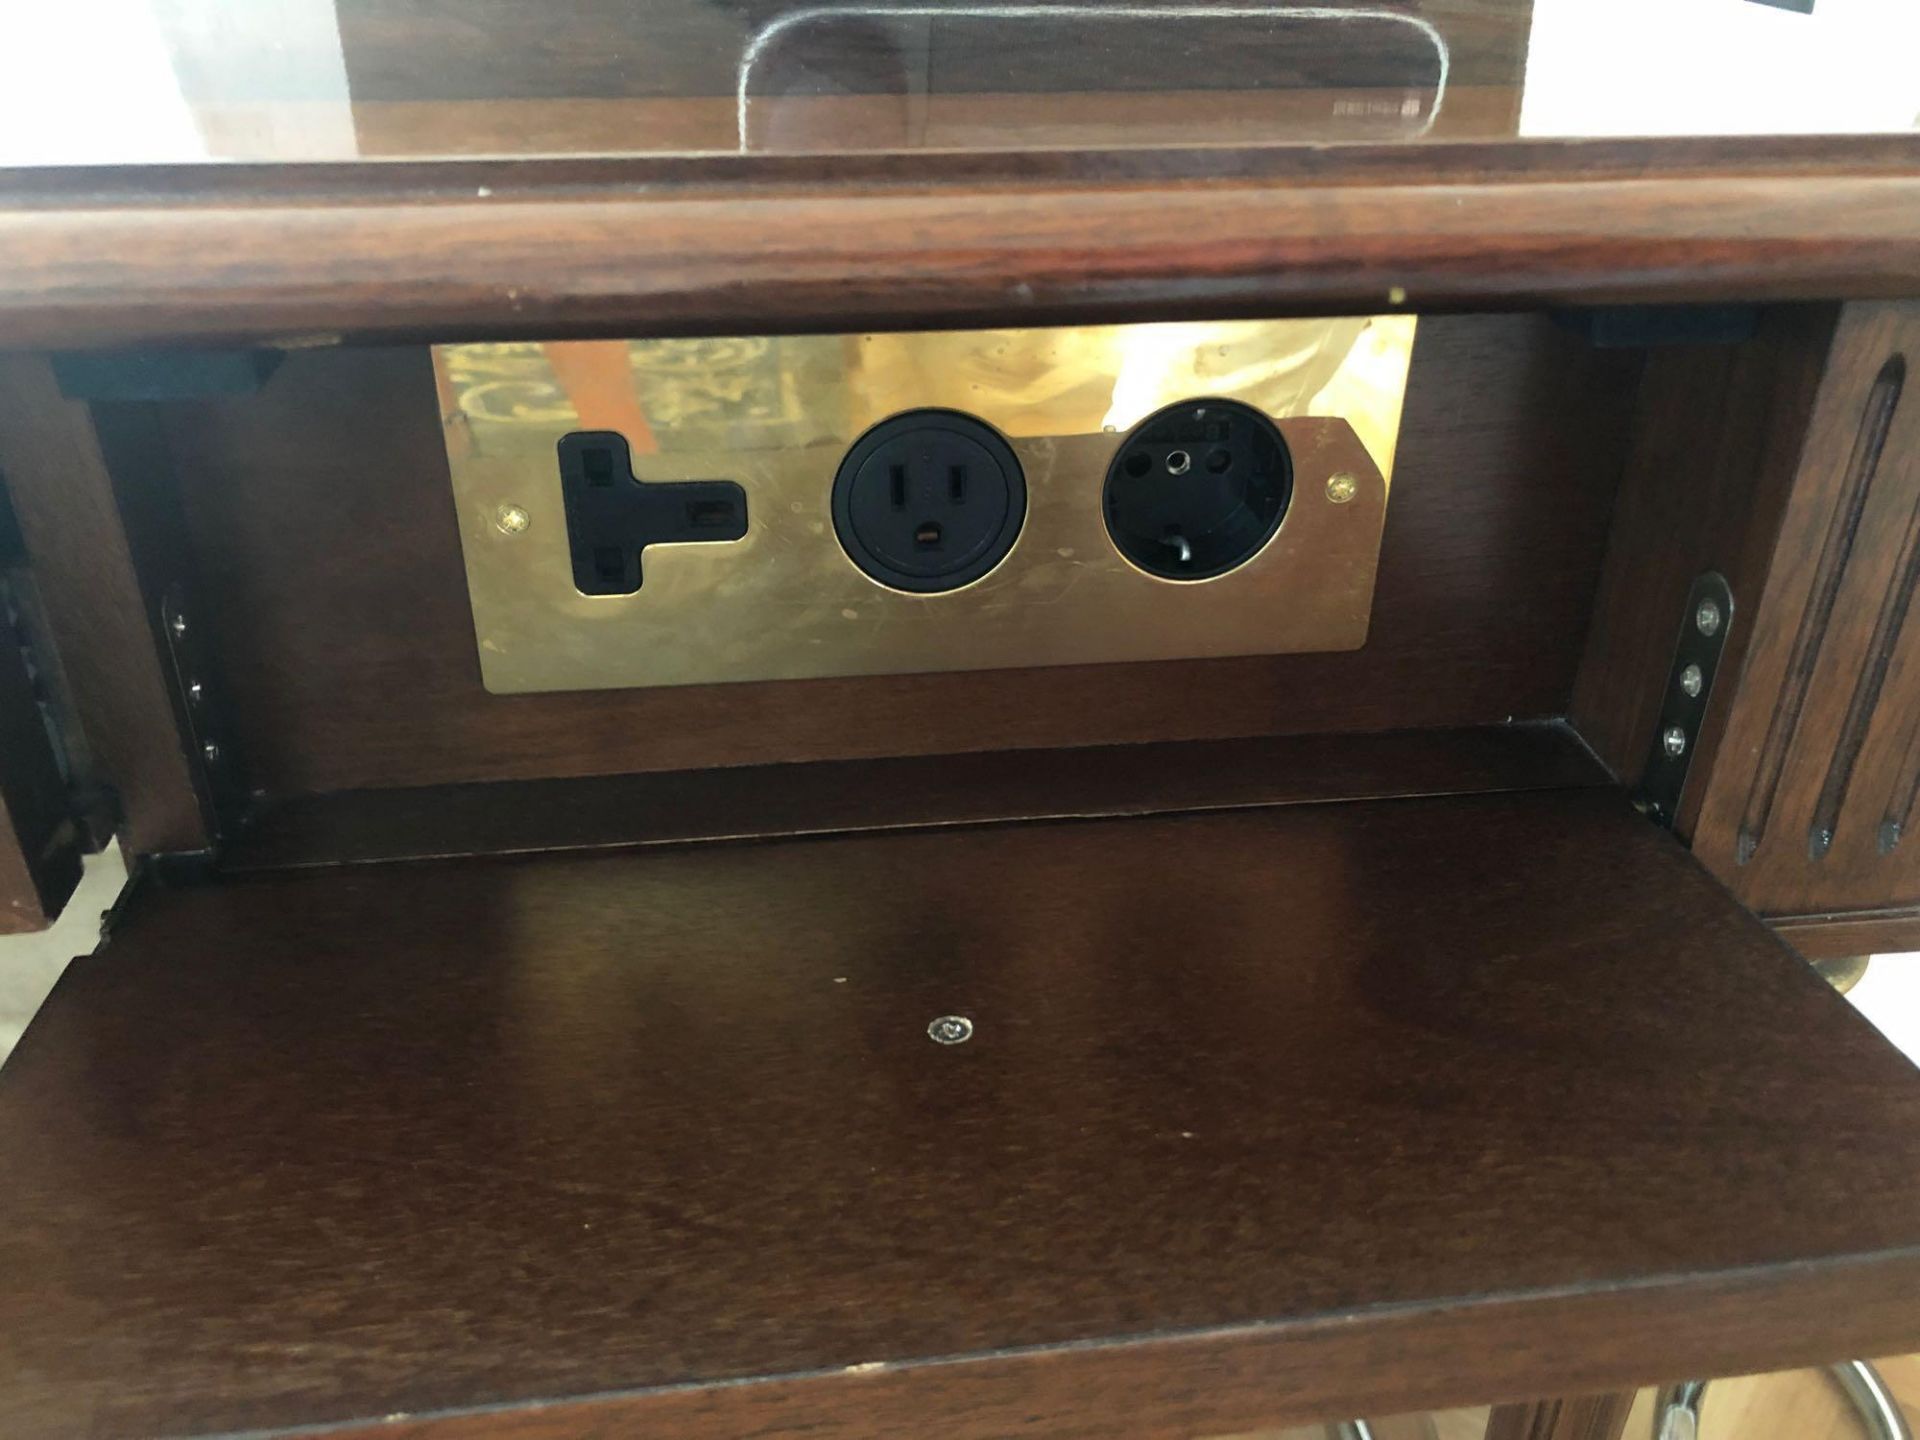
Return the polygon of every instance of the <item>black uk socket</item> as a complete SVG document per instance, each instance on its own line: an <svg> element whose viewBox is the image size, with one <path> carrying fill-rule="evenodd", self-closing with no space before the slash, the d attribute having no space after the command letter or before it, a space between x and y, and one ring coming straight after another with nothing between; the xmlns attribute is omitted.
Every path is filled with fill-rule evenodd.
<svg viewBox="0 0 1920 1440"><path fill-rule="evenodd" d="M1283 437L1266 414L1237 400L1205 399L1180 402L1150 415L1127 436L1116 452L1105 481L1103 506L1108 532L1118 550L1139 569L1169 580L1200 581L1228 573L1251 560L1276 532L1287 511L1292 491L1292 461Z"/></svg>
<svg viewBox="0 0 1920 1440"><path fill-rule="evenodd" d="M638 480L632 472L630 450L624 437L614 432L575 432L562 437L558 446L563 498L575 587L586 595L616 595L637 593L643 582L642 553L651 544L740 540L747 532L747 498L741 485L727 480L651 483Z"/></svg>
<svg viewBox="0 0 1920 1440"><path fill-rule="evenodd" d="M986 575L1010 552L1023 526L1028 501L1024 474L1010 446L996 431L978 419L950 410L920 409L891 417L865 432L843 458L833 485L832 510L837 535L850 560L872 579L895 590L926 594L955 590Z"/></svg>

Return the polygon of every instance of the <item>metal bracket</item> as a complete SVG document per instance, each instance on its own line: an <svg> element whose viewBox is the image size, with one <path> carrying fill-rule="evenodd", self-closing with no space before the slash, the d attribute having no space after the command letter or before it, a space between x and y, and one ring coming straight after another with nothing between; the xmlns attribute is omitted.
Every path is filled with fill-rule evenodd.
<svg viewBox="0 0 1920 1440"><path fill-rule="evenodd" d="M178 717L189 748L189 761L216 840L229 836L242 824L250 808L251 794L227 717L212 682L201 630L190 615L180 586L175 585L163 595L160 608L160 633L170 661Z"/></svg>
<svg viewBox="0 0 1920 1440"><path fill-rule="evenodd" d="M1717 669L1734 616L1733 598L1725 578L1716 572L1705 572L1691 586L1649 753L1633 800L1641 811L1662 825L1672 828L1705 717Z"/></svg>

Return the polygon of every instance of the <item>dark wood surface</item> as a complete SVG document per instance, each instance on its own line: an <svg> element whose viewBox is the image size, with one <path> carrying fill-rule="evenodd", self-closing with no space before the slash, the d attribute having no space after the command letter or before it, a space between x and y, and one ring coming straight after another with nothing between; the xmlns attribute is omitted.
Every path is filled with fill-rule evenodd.
<svg viewBox="0 0 1920 1440"><path fill-rule="evenodd" d="M1597 352L1537 315L1424 320L1416 344L1369 639L1360 652L1211 661L499 697L482 689L433 385L425 353L401 350L295 355L255 398L169 408L166 437L178 466L225 682L256 782L269 795L894 755L1329 731L1473 725L1564 714L1598 571L1640 357Z"/></svg>
<svg viewBox="0 0 1920 1440"><path fill-rule="evenodd" d="M1845 307L1811 411L1794 483L1761 593L1746 605L1747 657L1694 835L1695 850L1751 907L1769 914L1796 915L1910 907L1920 902L1920 764L1920 629L1910 612L1920 576L1920 407L1909 368L1920 351L1920 302ZM1824 851L1814 839L1821 829L1832 833Z"/></svg>
<svg viewBox="0 0 1920 1440"><path fill-rule="evenodd" d="M1694 760L1678 819L1681 834L1690 834L1731 700L1800 458L1816 389L1826 367L1837 312L1834 307L1783 307L1767 312L1754 339L1739 344L1681 345L1650 351L1631 423L1631 444L1614 513L1606 560L1567 717L1626 785L1638 783L1664 696L1691 585L1709 569L1727 578L1736 610L1707 718L1694 746Z"/></svg>
<svg viewBox="0 0 1920 1440"><path fill-rule="evenodd" d="M1390 296L1418 309L1667 300L1898 297L1920 288L1920 141L1898 135L1806 150L1774 141L1732 147L1740 163L1716 162L1726 144L1597 142L1520 146L1517 160L1485 146L1375 158L1340 147L1269 156L1228 148L1023 159L876 157L850 174L839 157L521 168L504 188L487 166L352 167L319 176L87 173L11 174L0 219L0 327L11 345L76 347L155 341L323 344L362 340L695 334L1199 318L1374 309Z"/></svg>
<svg viewBox="0 0 1920 1440"><path fill-rule="evenodd" d="M1485 1440L1622 1440L1634 1397L1632 1391L1604 1395L1575 1397L1496 1407L1489 1420Z"/></svg>
<svg viewBox="0 0 1920 1440"><path fill-rule="evenodd" d="M484 1428L448 1407L544 1406L487 1418L491 1435L1208 1434L1297 1419L1615 1389L1681 1372L1722 1373L1897 1350L1920 1341L1920 1092L1911 1066L1614 790L1567 791L942 831L612 855L363 867L142 895L101 952L76 962L0 1077L0 1427L13 1436L222 1432L350 1420L410 1440ZM975 1021L969 1044L932 1045L927 1022L950 1012Z"/></svg>
<svg viewBox="0 0 1920 1440"><path fill-rule="evenodd" d="M1340 800L1559 788L1607 783L1606 770L1564 724L1537 723L1468 729L1177 742L1040 751L989 752L635 775L329 793L270 802L220 859L229 872L373 861L628 847L693 841L978 824L1004 820L1189 812Z"/></svg>
<svg viewBox="0 0 1920 1440"><path fill-rule="evenodd" d="M51 635L57 648L77 715L103 776L118 792L124 840L136 852L201 849L208 836L156 635L158 597L148 583L186 562L179 545L150 544L137 522L165 508L171 484L156 434L143 444L123 431L118 473L111 467L89 408L63 397L48 364L37 357L0 355L0 471L5 474Z"/></svg>

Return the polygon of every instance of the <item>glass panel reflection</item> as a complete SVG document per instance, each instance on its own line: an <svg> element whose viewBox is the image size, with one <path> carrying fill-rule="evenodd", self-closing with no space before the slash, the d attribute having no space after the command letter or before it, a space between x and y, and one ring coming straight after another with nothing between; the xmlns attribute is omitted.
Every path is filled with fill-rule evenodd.
<svg viewBox="0 0 1920 1440"><path fill-rule="evenodd" d="M1902 131L1920 122L1920 7L1909 0L1820 0L1808 11L1746 0L1384 0L1302 5L1244 0L1043 0L1039 3L797 3L791 0L273 0L23 0L0 11L0 165L530 155L808 153L1500 140L1528 136Z"/></svg>

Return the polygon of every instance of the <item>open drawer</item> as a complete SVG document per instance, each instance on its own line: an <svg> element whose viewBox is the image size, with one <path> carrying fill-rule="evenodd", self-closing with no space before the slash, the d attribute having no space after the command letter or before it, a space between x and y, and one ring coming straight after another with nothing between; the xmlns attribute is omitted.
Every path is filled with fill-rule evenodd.
<svg viewBox="0 0 1920 1440"><path fill-rule="evenodd" d="M393 1437L850 1434L1206 1436L1341 1414L1557 1393L1883 1352L1920 1338L1920 1075L1611 785L1568 784L1532 790L938 828L775 841L321 869L138 892L100 951L74 965L0 1078L0 1430L10 1437L320 1431Z"/></svg>

